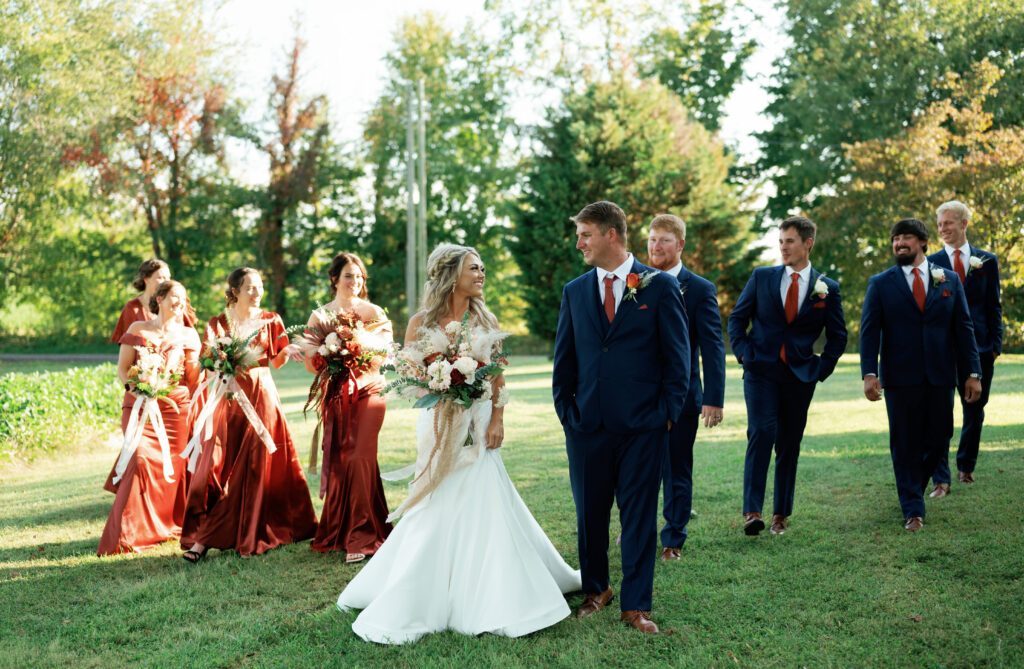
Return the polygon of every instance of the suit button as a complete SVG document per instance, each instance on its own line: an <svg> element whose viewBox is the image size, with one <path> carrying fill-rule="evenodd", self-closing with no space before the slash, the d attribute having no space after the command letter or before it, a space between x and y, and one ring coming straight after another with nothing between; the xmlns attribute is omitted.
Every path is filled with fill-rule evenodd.
<svg viewBox="0 0 1024 669"><path fill-rule="evenodd" d="M602 347L602 352L608 352L608 348L606 347Z"/></svg>

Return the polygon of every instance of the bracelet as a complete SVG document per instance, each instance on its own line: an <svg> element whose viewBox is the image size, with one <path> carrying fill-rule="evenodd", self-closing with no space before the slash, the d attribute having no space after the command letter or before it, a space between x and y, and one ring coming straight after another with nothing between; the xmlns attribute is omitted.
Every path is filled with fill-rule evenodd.
<svg viewBox="0 0 1024 669"><path fill-rule="evenodd" d="M510 400L510 394L506 386L502 386L499 390L492 404L493 408L501 408L507 405Z"/></svg>

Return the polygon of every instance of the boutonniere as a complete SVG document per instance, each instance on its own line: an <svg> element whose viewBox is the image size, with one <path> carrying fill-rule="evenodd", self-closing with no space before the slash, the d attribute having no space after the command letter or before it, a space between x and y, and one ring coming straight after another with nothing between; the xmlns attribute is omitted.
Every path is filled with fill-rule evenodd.
<svg viewBox="0 0 1024 669"><path fill-rule="evenodd" d="M984 263L988 258L982 258L976 255L971 255L968 261L968 265L969 265L967 273L969 274L975 271L980 269Z"/></svg>
<svg viewBox="0 0 1024 669"><path fill-rule="evenodd" d="M622 299L636 301L636 294L646 288L653 278L656 272L651 271L639 274L635 273L629 273L626 278L626 284L627 290Z"/></svg>
<svg viewBox="0 0 1024 669"><path fill-rule="evenodd" d="M825 299L828 294L828 287L824 280L824 275L820 275L816 280L813 288L813 292L821 299Z"/></svg>
<svg viewBox="0 0 1024 669"><path fill-rule="evenodd" d="M946 281L945 272L943 269L934 266L931 270L931 274L933 281L933 286L938 286Z"/></svg>

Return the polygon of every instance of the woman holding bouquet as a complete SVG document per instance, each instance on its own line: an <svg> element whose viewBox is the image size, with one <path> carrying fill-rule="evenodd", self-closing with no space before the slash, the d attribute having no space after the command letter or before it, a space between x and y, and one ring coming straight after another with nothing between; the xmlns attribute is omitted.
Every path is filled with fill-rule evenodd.
<svg viewBox="0 0 1024 669"><path fill-rule="evenodd" d="M358 562L375 553L392 528L386 520L388 511L377 460L378 436L385 416L385 403L379 394L384 384L380 368L393 337L391 323L382 309L367 300L367 274L363 261L354 254L340 253L333 260L328 272L334 299L311 314L305 334L300 340L306 367L315 377L310 393L310 402L317 406L323 434L323 465L320 489L324 504L317 533L310 547L317 552L346 551L346 563Z"/></svg>
<svg viewBox="0 0 1024 669"><path fill-rule="evenodd" d="M264 287L258 271L243 266L229 274L225 311L208 321L204 341L204 358L218 342L251 338L247 344L253 365L233 375L239 392L220 399L212 415L212 433L207 440L203 424L194 427L203 443L190 484L181 543L186 561L197 563L210 547L235 550L244 557L259 554L273 548L312 537L316 530L315 513L269 367L280 368L289 358L299 359L298 347L290 345L280 315L259 309Z"/></svg>
<svg viewBox="0 0 1024 669"><path fill-rule="evenodd" d="M137 321L148 321L154 318L153 313L149 306L158 287L163 283L171 279L168 265L160 259L153 258L145 261L141 264L132 285L141 294L127 302L123 308L111 338L112 343L119 344L123 335L131 324ZM196 323L196 316L187 300L185 306L178 318L188 328L194 327Z"/></svg>
<svg viewBox="0 0 1024 669"><path fill-rule="evenodd" d="M188 439L188 408L190 395L197 385L200 342L195 330L180 323L188 302L184 287L176 281L164 281L153 292L148 309L157 315L154 319L132 322L121 337L117 373L125 388L122 410L122 428L125 433L125 442L120 457L103 487L116 495L96 553L103 555L141 551L180 536L185 504L185 462L179 457ZM158 417L142 410L148 402L155 403L151 411L158 413Z"/></svg>
<svg viewBox="0 0 1024 669"><path fill-rule="evenodd" d="M521 636L554 624L571 613L562 594L581 589L580 573L567 565L523 503L507 474L498 450L503 440L503 406L507 398L501 371L500 341L504 335L483 300L484 266L475 249L444 243L430 253L423 308L410 321L398 366L402 376L397 385L427 393L416 403L422 407L418 427L418 456L408 498L392 515L403 517L374 557L347 586L336 602L341 610L363 609L351 627L364 640L396 644L414 641L425 634L451 629L470 636L486 632L507 636Z"/></svg>

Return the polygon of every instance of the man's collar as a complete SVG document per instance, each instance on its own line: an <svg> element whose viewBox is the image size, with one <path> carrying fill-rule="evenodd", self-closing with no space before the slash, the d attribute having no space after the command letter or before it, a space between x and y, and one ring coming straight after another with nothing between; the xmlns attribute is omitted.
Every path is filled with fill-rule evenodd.
<svg viewBox="0 0 1024 669"><path fill-rule="evenodd" d="M624 281L631 270L635 259L631 253L627 253L626 261L612 271L610 272L601 268L597 268L598 272L598 279L603 281L606 276L610 274Z"/></svg>
<svg viewBox="0 0 1024 669"><path fill-rule="evenodd" d="M960 250L962 255L970 255L970 247L969 242L965 239L964 244L958 247L953 247L947 244L944 245L947 254L952 255L955 250Z"/></svg>
<svg viewBox="0 0 1024 669"><path fill-rule="evenodd" d="M801 278L805 281L809 281L809 277L811 272L811 265L809 262L803 269L798 271L789 266L784 266L787 278L795 273L799 274Z"/></svg>
<svg viewBox="0 0 1024 669"><path fill-rule="evenodd" d="M900 266L904 273L908 276L911 274L913 269L918 268L920 269L922 274L926 273L928 263L927 258L924 258L919 265L902 265Z"/></svg>
<svg viewBox="0 0 1024 669"><path fill-rule="evenodd" d="M683 268L683 264L680 260L675 266L663 271L677 278L681 272Z"/></svg>

